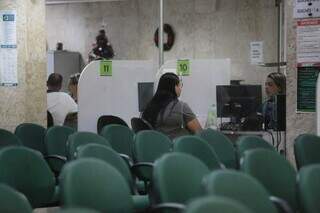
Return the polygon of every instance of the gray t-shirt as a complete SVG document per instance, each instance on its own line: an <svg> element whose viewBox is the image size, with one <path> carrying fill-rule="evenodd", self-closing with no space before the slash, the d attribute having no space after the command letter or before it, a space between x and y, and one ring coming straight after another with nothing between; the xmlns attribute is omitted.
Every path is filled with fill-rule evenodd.
<svg viewBox="0 0 320 213"><path fill-rule="evenodd" d="M167 135L172 139L183 135L187 135L191 133L186 129L186 127L187 123L191 121L197 117L195 115L190 108L186 103L176 100L171 102L167 105L167 106L164 111L160 111L159 115L158 116L156 126L156 130L157 130Z"/></svg>

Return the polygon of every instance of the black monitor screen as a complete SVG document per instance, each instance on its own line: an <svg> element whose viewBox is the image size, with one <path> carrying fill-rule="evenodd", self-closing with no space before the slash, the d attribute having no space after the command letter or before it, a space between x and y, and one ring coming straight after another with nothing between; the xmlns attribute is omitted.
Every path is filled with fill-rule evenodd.
<svg viewBox="0 0 320 213"><path fill-rule="evenodd" d="M262 102L262 92L261 85L220 85L216 87L217 107L217 117L237 117L239 118L246 117L258 111L261 106Z"/></svg>
<svg viewBox="0 0 320 213"><path fill-rule="evenodd" d="M138 85L138 96L139 112L143 112L145 109L147 105L152 98L153 97L154 83L152 82L139 82Z"/></svg>

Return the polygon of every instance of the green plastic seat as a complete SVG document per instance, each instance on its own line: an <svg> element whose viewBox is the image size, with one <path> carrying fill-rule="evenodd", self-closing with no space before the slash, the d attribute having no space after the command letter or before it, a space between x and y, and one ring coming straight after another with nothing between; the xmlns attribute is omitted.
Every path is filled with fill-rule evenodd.
<svg viewBox="0 0 320 213"><path fill-rule="evenodd" d="M149 199L149 197L144 195L138 195L137 185L136 184L129 169L129 168L125 162L120 156L119 154L109 147L103 146L105 145L95 144L86 144L88 145L81 146L79 149L78 153L77 158L81 159L84 158L94 158L99 159L109 164L118 170L120 173L125 179L130 187L132 195L134 193L133 197L134 205L136 209L144 209L150 206Z"/></svg>
<svg viewBox="0 0 320 213"><path fill-rule="evenodd" d="M117 124L111 124L106 126L101 130L100 135L107 139L111 145L113 149L119 153L127 155L130 159L133 159L133 142L134 134L131 129L125 126Z"/></svg>
<svg viewBox="0 0 320 213"><path fill-rule="evenodd" d="M167 203L185 204L190 201L190 200L202 195L202 188L201 186L203 177L208 174L210 171L207 166L198 159L190 155L182 153L169 153L164 155L159 159L155 163L154 167L153 180L154 192L157 199L157 203L164 205Z"/></svg>
<svg viewBox="0 0 320 213"><path fill-rule="evenodd" d="M229 198L217 196L207 196L209 197L199 198L197 199L188 204L184 213L253 213L252 211L242 204L237 201L233 200Z"/></svg>
<svg viewBox="0 0 320 213"><path fill-rule="evenodd" d="M209 144L214 150L222 163L223 164L228 168L237 168L236 152L230 139L220 132L212 129L206 129L198 133L198 137L199 136L208 142Z"/></svg>
<svg viewBox="0 0 320 213"><path fill-rule="evenodd" d="M296 172L291 163L287 161L284 157L273 150L262 149L257 149L246 151L241 162L241 170L250 175L256 178L265 188L271 196L277 197L283 200L289 205L292 210L297 210L298 206L297 197Z"/></svg>
<svg viewBox="0 0 320 213"><path fill-rule="evenodd" d="M295 139L294 146L294 151L297 168L299 169L304 166L314 164L319 164L320 162L320 154L319 156L320 148L320 137L317 136L312 134L302 134Z"/></svg>
<svg viewBox="0 0 320 213"><path fill-rule="evenodd" d="M259 148L268 149L266 150L276 151L272 145L271 145L266 141L262 138L257 136L243 136L239 137L236 143L237 147L238 155L240 159L242 157L244 152L248 150Z"/></svg>
<svg viewBox="0 0 320 213"><path fill-rule="evenodd" d="M70 208L66 209L63 209L57 212L58 213L98 213L100 212L91 209L81 208Z"/></svg>
<svg viewBox="0 0 320 213"><path fill-rule="evenodd" d="M0 212L7 213L32 213L32 208L27 199L24 195L18 192L12 188L6 185L2 184L0 184Z"/></svg>
<svg viewBox="0 0 320 213"><path fill-rule="evenodd" d="M173 150L176 152L180 152L184 153L189 154L199 159L211 170L221 169L221 165L219 160L215 152L209 144L205 141L199 137L195 136L184 136L177 138L174 142L174 146Z"/></svg>
<svg viewBox="0 0 320 213"><path fill-rule="evenodd" d="M8 146L21 146L22 144L22 143L18 137L9 131L8 131L4 129L0 129L0 148Z"/></svg>
<svg viewBox="0 0 320 213"><path fill-rule="evenodd" d="M136 163L133 168L137 176L141 179L145 181L149 181L152 176L152 166L148 166L147 163L151 164L160 157L164 154L172 151L173 142L165 135L159 132L152 130L144 130L139 132L135 135L133 151L134 155L134 160Z"/></svg>
<svg viewBox="0 0 320 213"><path fill-rule="evenodd" d="M76 158L77 152L79 147L90 143L100 144L109 147L111 147L110 143L103 137L97 134L90 132L76 132L74 133L68 137L67 146L67 158L68 160L72 160Z"/></svg>
<svg viewBox="0 0 320 213"><path fill-rule="evenodd" d="M59 174L66 160L67 154L66 147L67 149L67 142L69 135L74 134L75 130L69 127L63 126L53 126L47 130L45 138L45 142L47 153L47 154L46 158L52 170L57 174Z"/></svg>
<svg viewBox="0 0 320 213"><path fill-rule="evenodd" d="M320 164L316 164L318 165L312 165L306 166L300 169L298 176L298 182L299 198L301 210L301 212L306 213L319 213L320 208L320 204L319 200L320 196Z"/></svg>
<svg viewBox="0 0 320 213"><path fill-rule="evenodd" d="M22 193L26 196L31 204L34 208L46 206L50 204L55 201L55 195L56 190L55 185L55 178L48 165L39 152L23 147L7 147L0 150L0 182L8 185Z"/></svg>
<svg viewBox="0 0 320 213"><path fill-rule="evenodd" d="M101 160L90 158L85 159L78 159L65 165L60 176L61 192L63 204L63 207L68 208L76 207L93 209L102 212L111 212L115 213L126 212L133 212L133 202L131 196L129 187L124 178L114 167Z"/></svg>
<svg viewBox="0 0 320 213"><path fill-rule="evenodd" d="M232 170L218 170L213 172L208 176L204 178L204 183L207 194L212 195L228 197L237 201L248 207L252 212L263 213L277 213L277 209L269 199L269 195L265 188L254 178L244 173Z"/></svg>
<svg viewBox="0 0 320 213"><path fill-rule="evenodd" d="M24 146L38 151L42 153L44 155L46 155L45 140L46 129L43 127L37 124L29 123L23 123L19 125L18 125L15 130L15 134L21 141Z"/></svg>

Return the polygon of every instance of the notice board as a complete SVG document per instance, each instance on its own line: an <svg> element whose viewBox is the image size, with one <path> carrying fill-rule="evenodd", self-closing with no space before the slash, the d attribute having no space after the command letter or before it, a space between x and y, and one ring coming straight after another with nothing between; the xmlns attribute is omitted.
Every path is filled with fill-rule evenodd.
<svg viewBox="0 0 320 213"><path fill-rule="evenodd" d="M300 112L315 112L316 104L316 88L317 80L320 69L320 67L311 66L309 67L298 67L297 78L297 111Z"/></svg>

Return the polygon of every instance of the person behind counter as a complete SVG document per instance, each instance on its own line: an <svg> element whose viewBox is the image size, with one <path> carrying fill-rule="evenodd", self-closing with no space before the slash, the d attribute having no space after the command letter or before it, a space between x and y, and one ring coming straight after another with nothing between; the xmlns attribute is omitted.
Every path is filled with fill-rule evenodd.
<svg viewBox="0 0 320 213"><path fill-rule="evenodd" d="M262 110L262 114L264 119L265 129L274 129L275 125L275 122L273 118L273 113L275 105L274 104L274 97L277 95L285 95L286 93L286 80L285 76L281 73L277 72L273 72L268 75L265 84L265 89L267 97L267 99L263 104Z"/></svg>
<svg viewBox="0 0 320 213"><path fill-rule="evenodd" d="M177 75L173 73L166 73L161 76L156 93L148 104L145 110L142 114L142 118L149 122L155 129L167 135L172 139L183 135L187 135L191 133L196 133L202 129L200 124L198 120L195 115L187 104L183 102L178 100L179 95L180 96L182 88L182 83Z"/></svg>
<svg viewBox="0 0 320 213"><path fill-rule="evenodd" d="M80 73L76 73L72 75L71 75L69 79L68 88L70 96L71 96L77 104L78 101L78 82L80 77Z"/></svg>

